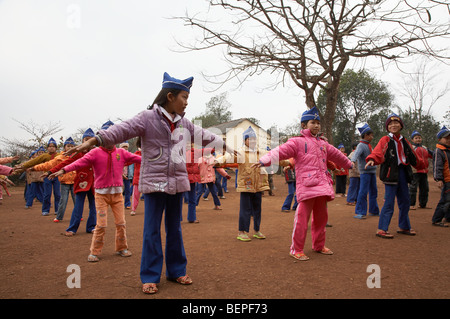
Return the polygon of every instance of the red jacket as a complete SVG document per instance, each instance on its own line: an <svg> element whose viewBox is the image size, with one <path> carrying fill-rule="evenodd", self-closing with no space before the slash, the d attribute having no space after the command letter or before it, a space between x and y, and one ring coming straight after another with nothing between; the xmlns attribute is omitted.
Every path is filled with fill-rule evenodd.
<svg viewBox="0 0 450 319"><path fill-rule="evenodd" d="M432 159L432 155L431 153L425 146L414 144L412 144L414 150L416 154L418 161L420 161L421 162L423 167L420 169L413 169L413 173L428 173L428 169L429 165L428 159Z"/></svg>
<svg viewBox="0 0 450 319"><path fill-rule="evenodd" d="M76 171L76 175L74 181L74 193L91 190L94 194L94 177L93 170L92 166L90 166ZM51 169L50 172L54 173L65 167L65 166L70 164L83 157L86 153L77 153L76 155L67 159Z"/></svg>

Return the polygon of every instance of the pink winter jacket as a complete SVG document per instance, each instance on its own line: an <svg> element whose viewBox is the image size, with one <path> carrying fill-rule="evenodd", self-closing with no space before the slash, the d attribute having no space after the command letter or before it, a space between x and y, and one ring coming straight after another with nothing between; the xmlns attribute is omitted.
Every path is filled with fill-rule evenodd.
<svg viewBox="0 0 450 319"><path fill-rule="evenodd" d="M9 175L12 173L12 167L9 167L4 165L0 165L0 175L4 175L8 176Z"/></svg>
<svg viewBox="0 0 450 319"><path fill-rule="evenodd" d="M109 150L103 147L99 147L91 150L82 157L71 164L68 165L63 168L65 172L68 172L81 169L85 167L92 166L94 171L94 189L122 186L123 182L122 174L124 166L128 164L137 163L141 163L141 157L125 150L125 149L113 147L113 149Z"/></svg>
<svg viewBox="0 0 450 319"><path fill-rule="evenodd" d="M199 169L200 180L199 183L204 183L215 182L215 172L214 168L215 160L214 156L208 156L204 157L200 157L198 165ZM218 173L226 178L228 175L224 169L222 168L216 168Z"/></svg>
<svg viewBox="0 0 450 319"><path fill-rule="evenodd" d="M328 143L326 139L322 136L318 137L312 136L309 129L303 129L298 137L291 138L284 144L279 146L260 158L260 163L265 166L269 166L272 162L276 163L280 160L293 158L295 162L296 184L296 195L298 201L304 201L316 197L323 196L327 197L327 201L334 200L334 192L331 174L327 171L327 161L331 161L344 168L352 168L351 161L341 152L336 148Z"/></svg>

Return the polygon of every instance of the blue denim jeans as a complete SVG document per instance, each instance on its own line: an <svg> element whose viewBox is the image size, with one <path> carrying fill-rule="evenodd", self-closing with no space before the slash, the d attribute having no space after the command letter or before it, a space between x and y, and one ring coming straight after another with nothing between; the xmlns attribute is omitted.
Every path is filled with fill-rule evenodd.
<svg viewBox="0 0 450 319"><path fill-rule="evenodd" d="M65 184L61 183L61 196L57 213L56 218L56 219L61 220L63 220L67 204L69 198L69 194L71 195L74 206L75 204L75 197L73 188L73 184Z"/></svg>
<svg viewBox="0 0 450 319"><path fill-rule="evenodd" d="M60 183L58 179L56 178L52 180L45 178L44 181L44 190L42 208L42 213L47 215L50 211L51 201L52 192L53 190L54 200L54 206L55 212L57 212L61 195L60 192Z"/></svg>
<svg viewBox="0 0 450 319"><path fill-rule="evenodd" d="M358 195L356 202L355 210L355 214L362 215L367 215L367 207L369 206L368 212L369 214L378 215L380 214L379 207L377 201L377 197L378 193L377 188L376 174L369 174L362 173L360 176L360 185ZM369 205L368 204L367 196L369 196Z"/></svg>
<svg viewBox="0 0 450 319"><path fill-rule="evenodd" d="M84 205L86 196L88 197L89 205L89 215L88 219L86 223L86 232L90 233L95 229L96 223L96 214L95 199L94 195L91 190L84 192L79 192L75 194L75 203L71 218L69 227L65 231L70 232L76 233L80 224L83 213Z"/></svg>
<svg viewBox="0 0 450 319"><path fill-rule="evenodd" d="M291 204L293 210L297 210L296 209L298 205L296 197L296 182L288 182L288 194L282 206L282 210L290 210L291 208ZM292 205L292 201L294 200L294 204Z"/></svg>
<svg viewBox="0 0 450 319"><path fill-rule="evenodd" d="M175 278L186 275L186 270L187 260L184 248L180 221L182 212L182 193L178 193L174 195L160 192L150 193L144 194L145 208L142 252L140 272L141 283L159 283L162 271L164 257L165 255L166 274L166 278ZM165 245L165 254L163 256L161 233L161 225L163 212L165 212L165 232L166 236Z"/></svg>
<svg viewBox="0 0 450 319"><path fill-rule="evenodd" d="M386 231L388 230L391 219L394 212L395 198L397 198L397 200L399 211L399 218L398 225L400 229L405 230L410 230L411 228L409 217L410 199L407 179L406 175L407 173L406 166L400 164L398 168L399 171L397 184L385 184L385 202L382 208L379 217L378 229Z"/></svg>

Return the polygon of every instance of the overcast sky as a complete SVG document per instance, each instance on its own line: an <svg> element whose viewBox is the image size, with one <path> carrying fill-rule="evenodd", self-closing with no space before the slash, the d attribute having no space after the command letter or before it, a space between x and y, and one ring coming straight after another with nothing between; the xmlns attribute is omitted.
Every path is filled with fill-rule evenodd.
<svg viewBox="0 0 450 319"><path fill-rule="evenodd" d="M227 90L233 118L254 117L260 120L260 124L265 130L276 124L280 129L292 123L306 108L302 91L292 85L272 91L259 91L270 83L270 75L251 79L239 90L231 91L232 84L213 93L206 91L212 86L203 79L201 73L222 70L223 60L219 51L180 53L174 52L177 46L173 38L190 40L193 33L191 28L183 26L181 22L170 17L183 15L186 10L193 13L207 9L207 3L203 0L175 0L159 1L137 0L58 0L0 0L0 135L4 137L24 139L32 137L18 127L14 119L24 122L33 121L37 123L59 122L64 129L54 138L72 136L79 128L98 127L109 119L128 119L146 108L153 100L160 89L164 71L177 78L195 77L186 116L190 119L205 111L205 105L211 97ZM391 67L384 71L380 68L375 68L377 78L394 85L399 83L399 73ZM432 114L440 122L449 104L442 101ZM447 76L441 80L449 82L450 68L442 66L443 73ZM361 62L350 63L349 67L361 68Z"/></svg>

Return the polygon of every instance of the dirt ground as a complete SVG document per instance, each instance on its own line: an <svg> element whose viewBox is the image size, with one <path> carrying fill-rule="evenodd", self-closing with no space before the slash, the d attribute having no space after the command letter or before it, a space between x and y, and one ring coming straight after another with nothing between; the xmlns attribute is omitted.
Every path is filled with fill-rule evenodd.
<svg viewBox="0 0 450 319"><path fill-rule="evenodd" d="M10 187L11 197L5 196L0 207L1 226L0 237L1 256L0 261L0 298L7 299L221 299L414 299L446 299L450 297L450 249L450 228L432 227L431 218L441 192L430 178L429 209L420 209L410 212L412 227L419 233L414 237L396 234L398 214L396 210L389 230L397 236L392 240L375 237L378 217L369 217L365 220L353 219L353 207L347 206L345 198L337 198L329 204L329 224L326 245L335 252L331 257L311 251L311 237L309 232L304 250L311 260L302 263L289 256L294 212L283 213L280 208L288 192L282 176L274 175L275 196L264 195L261 230L268 238L262 240L254 239L250 242L242 242L236 239L238 221L239 197L234 188L234 176L229 182L229 192L222 201L223 211L214 211L212 200L200 202L197 210L198 224L191 224L186 221L187 204L184 205L182 226L184 242L188 260L188 273L195 282L189 286L183 286L166 280L163 270L159 291L155 296L142 294L139 275L144 211L144 202L140 202L136 217L126 212L128 243L133 255L127 259L114 254L114 222L110 215L103 254L99 263L89 263L87 259L92 235L85 232L86 206L83 221L76 236L69 238L62 235L69 223L73 205L70 199L63 222L57 223L52 222L54 216L41 216L41 203L36 203L26 211L23 196L23 187ZM72 273L67 267L73 264L80 266L81 288L69 288L66 281ZM368 288L367 281L372 272L367 266L378 264L381 277L381 288ZM380 183L378 201L381 210L383 201L384 188Z"/></svg>

